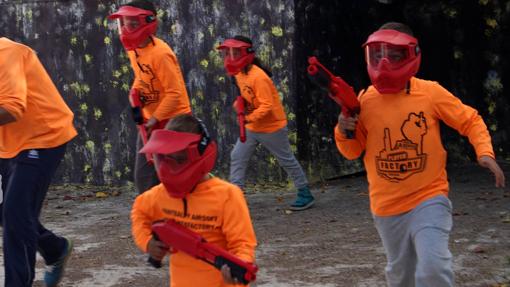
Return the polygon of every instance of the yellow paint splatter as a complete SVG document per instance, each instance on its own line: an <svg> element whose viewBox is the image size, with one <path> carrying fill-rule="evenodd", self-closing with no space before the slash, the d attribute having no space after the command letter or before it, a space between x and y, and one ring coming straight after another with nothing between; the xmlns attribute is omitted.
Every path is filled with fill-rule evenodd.
<svg viewBox="0 0 510 287"><path fill-rule="evenodd" d="M489 18L487 19L486 20L486 25L494 29L498 26L498 23L496 19Z"/></svg>
<svg viewBox="0 0 510 287"><path fill-rule="evenodd" d="M94 117L97 121L98 120L102 117L102 111L98 108L94 108Z"/></svg>
<svg viewBox="0 0 510 287"><path fill-rule="evenodd" d="M488 109L489 113L489 114L493 114L495 110L496 106L496 103L495 102L491 102L489 105Z"/></svg>
<svg viewBox="0 0 510 287"><path fill-rule="evenodd" d="M106 142L103 146L103 148L106 154L109 154L112 148L112 145L111 144L107 142L107 144Z"/></svg>
<svg viewBox="0 0 510 287"><path fill-rule="evenodd" d="M74 93L80 97L84 94L88 93L90 91L90 87L86 84L81 84L77 82L74 82L69 85L69 86Z"/></svg>
<svg viewBox="0 0 510 287"><path fill-rule="evenodd" d="M95 143L93 141L89 140L87 142L86 140L85 146L87 150L93 154L95 150Z"/></svg>
<svg viewBox="0 0 510 287"><path fill-rule="evenodd" d="M215 68L222 68L223 66L223 60L220 54L217 50L213 48L208 54L209 62L211 62ZM219 45L220 44L216 44L215 47Z"/></svg>
<svg viewBox="0 0 510 287"><path fill-rule="evenodd" d="M206 59L202 59L204 60L200 61L200 65L205 69L207 69L207 68L209 64L209 63Z"/></svg>
<svg viewBox="0 0 510 287"><path fill-rule="evenodd" d="M170 33L171 35L176 34L178 27L178 25L177 24L173 24L170 28Z"/></svg>
<svg viewBox="0 0 510 287"><path fill-rule="evenodd" d="M122 76L122 72L118 70L114 70L112 73L113 77L118 78Z"/></svg>
<svg viewBox="0 0 510 287"><path fill-rule="evenodd" d="M77 44L77 37L76 36L72 36L70 39L71 46L72 44L73 46Z"/></svg>
<svg viewBox="0 0 510 287"><path fill-rule="evenodd" d="M165 13L165 11L161 9L157 9L157 18L160 20L164 17Z"/></svg>
<svg viewBox="0 0 510 287"><path fill-rule="evenodd" d="M463 58L463 54L462 51L458 50L455 50L454 53L454 59L458 60Z"/></svg>
<svg viewBox="0 0 510 287"><path fill-rule="evenodd" d="M93 56L90 55L90 54L86 54L84 55L85 61L86 63L90 64L92 62Z"/></svg>
<svg viewBox="0 0 510 287"><path fill-rule="evenodd" d="M282 37L283 35L283 29L279 26L273 26L271 30L271 32L274 36L278 37Z"/></svg>
<svg viewBox="0 0 510 287"><path fill-rule="evenodd" d="M88 107L86 103L82 103L81 105L80 103L80 110L82 113L86 113L88 109Z"/></svg>
<svg viewBox="0 0 510 287"><path fill-rule="evenodd" d="M26 13L26 15L25 15L29 21L32 21L33 13L31 9L29 9Z"/></svg>
<svg viewBox="0 0 510 287"><path fill-rule="evenodd" d="M455 19L458 14L458 11L454 9L450 8L451 9L446 9L444 12L444 14L448 17L453 19L454 17Z"/></svg>
<svg viewBox="0 0 510 287"><path fill-rule="evenodd" d="M196 95L199 99L203 101L204 99L204 92L202 90L198 90L196 93Z"/></svg>

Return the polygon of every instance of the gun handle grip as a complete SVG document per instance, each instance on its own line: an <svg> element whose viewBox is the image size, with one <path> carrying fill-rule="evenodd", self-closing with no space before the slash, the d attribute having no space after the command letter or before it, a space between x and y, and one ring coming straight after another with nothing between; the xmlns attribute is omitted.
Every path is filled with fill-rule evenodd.
<svg viewBox="0 0 510 287"><path fill-rule="evenodd" d="M351 130L346 130L344 131L347 139L354 139L355 133L355 131Z"/></svg>
<svg viewBox="0 0 510 287"><path fill-rule="evenodd" d="M150 256L149 255L147 262L152 266L155 268L159 268L158 269L162 267L162 265L161 261L155 259Z"/></svg>

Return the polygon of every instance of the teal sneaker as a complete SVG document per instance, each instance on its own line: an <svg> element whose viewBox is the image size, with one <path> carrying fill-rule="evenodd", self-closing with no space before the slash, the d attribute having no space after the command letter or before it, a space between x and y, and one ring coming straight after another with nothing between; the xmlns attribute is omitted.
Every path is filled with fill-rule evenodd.
<svg viewBox="0 0 510 287"><path fill-rule="evenodd" d="M44 275L44 282L47 287L56 287L63 277L66 264L71 255L73 247L73 242L65 237L66 242L66 246L65 251L58 261L51 265L48 265Z"/></svg>
<svg viewBox="0 0 510 287"><path fill-rule="evenodd" d="M314 202L314 198L310 191L308 187L306 187L298 189L297 197L294 203L290 206L290 210L297 211L304 210L309 208L313 206Z"/></svg>

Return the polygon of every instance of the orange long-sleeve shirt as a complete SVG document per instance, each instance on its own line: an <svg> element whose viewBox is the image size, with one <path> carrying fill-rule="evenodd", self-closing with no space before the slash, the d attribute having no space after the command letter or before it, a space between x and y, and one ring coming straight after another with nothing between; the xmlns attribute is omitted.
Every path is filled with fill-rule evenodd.
<svg viewBox="0 0 510 287"><path fill-rule="evenodd" d="M138 89L143 95L145 99L143 110L143 114L145 119L153 117L160 121L168 119L180 114L187 114L191 113L191 108L182 73L176 56L171 48L163 41L153 36L153 42L150 42L146 47L127 52L128 54L135 77L132 87Z"/></svg>
<svg viewBox="0 0 510 287"><path fill-rule="evenodd" d="M338 149L347 159L355 159L365 151L364 162L368 178L371 210L375 215L382 216L396 215L411 210L423 201L440 194L447 195L449 189L446 171L446 152L442 144L440 134L440 120L455 129L462 135L467 137L474 148L478 157L485 155L494 158L490 135L485 124L476 110L464 104L436 82L412 78L410 84L410 95L403 91L396 94L380 95L372 85L359 97L361 109L354 139L346 139L335 127L335 138Z"/></svg>
<svg viewBox="0 0 510 287"><path fill-rule="evenodd" d="M243 98L246 100L246 119L248 122L246 128L254 132L268 133L276 131L286 126L287 122L286 116L277 91L271 79L262 69L253 64L247 74L240 72L235 77Z"/></svg>
<svg viewBox="0 0 510 287"><path fill-rule="evenodd" d="M46 148L56 147L69 141L78 134L73 125L73 114L66 104L33 50L25 45L12 41L6 38L0 38L0 107L4 109L16 119L16 121L0 126L0 158L13 158L20 152L27 149Z"/></svg>
<svg viewBox="0 0 510 287"><path fill-rule="evenodd" d="M131 212L132 230L135 242L142 251L147 252L147 245L151 238L151 224L155 221L163 219L172 219L204 237L206 241L219 246L242 259L254 263L256 240L247 205L242 192L239 188L223 180L214 177L198 184L194 190L187 197L187 211L184 215L184 204L183 199L171 198L162 184L156 186L136 198ZM200 260L193 258L182 252L178 252L171 255L170 266L171 287L221 287L225 286L220 272L212 266Z"/></svg>

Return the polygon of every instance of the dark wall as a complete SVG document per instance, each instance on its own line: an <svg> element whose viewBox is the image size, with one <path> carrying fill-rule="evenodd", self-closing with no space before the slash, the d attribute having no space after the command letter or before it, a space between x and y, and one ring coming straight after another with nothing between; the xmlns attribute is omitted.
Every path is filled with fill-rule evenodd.
<svg viewBox="0 0 510 287"><path fill-rule="evenodd" d="M161 0L156 2L161 23L157 34L172 46L180 60L194 112L205 120L218 140L220 149L217 171L222 177L228 173L229 153L237 137L237 127L231 105L234 94L231 83L224 73L221 59L214 47L226 37L241 33L253 38L258 55L273 71L273 77L284 103L289 118L291 144L312 181L359 171L362 167L359 161L345 162L334 147L332 132L339 108L310 84L305 74L307 56L315 54L333 71L341 76L358 90L369 84L360 46L371 32L385 22L391 20L407 22L413 29L423 49L423 59L419 77L438 81L468 104L478 109L490 127L497 155L509 158L510 110L509 98L504 96L504 88L509 85L509 40L503 36L508 35L510 8L504 1L385 1L392 4L382 4L373 0L345 1L263 0L257 1L235 0ZM130 117L127 95L132 79L132 72L115 31L109 29L105 17L117 8L120 1L80 0L31 0L8 1L0 0L0 34L33 47L76 116L75 122L80 134L71 144L58 174L59 182L83 182L95 184L119 184L131 180L134 155L135 128ZM248 179L254 182L270 181L281 182L286 180L285 174L272 157L261 148L252 159ZM466 140L445 127L445 141L451 160L473 160L473 152Z"/></svg>
<svg viewBox="0 0 510 287"><path fill-rule="evenodd" d="M63 182L83 182L95 184L121 183L131 180L135 149L134 145L136 132L130 116L127 95L132 79L131 68L115 31L108 29L107 15L118 8L119 1L78 0L74 1L27 1L0 1L0 34L30 46L36 51L68 104L75 113L75 123L80 135L70 145L56 180ZM162 0L156 2L160 24L157 34L171 45L180 60L194 113L205 120L219 144L219 158L217 168L219 175L227 174L229 162L229 153L237 137L237 128L231 105L234 96L231 83L225 75L221 58L214 48L225 38L240 34L252 37L259 57L273 70L274 78L291 122L290 127L294 129L294 93L293 70L288 68L293 62L293 41L294 25L293 0L242 1ZM259 152L252 160L249 177L253 182L263 179L282 181L284 175L273 159L269 158L267 152ZM297 134L292 130L293 146Z"/></svg>
<svg viewBox="0 0 510 287"><path fill-rule="evenodd" d="M500 158L509 158L510 150L508 143L510 136L510 101L504 90L510 84L509 41L504 35L509 35L510 6L506 1L383 1L391 4L384 4L371 0L347 1L297 1L295 3L296 15L296 57L295 68L297 80L296 92L298 97L297 128L299 136L298 151L308 165L319 168L323 175L329 176L342 168L348 171L350 164L354 170L360 162L346 163L339 160L336 148L328 142L332 141L331 131L335 124L339 109L309 82L305 75L306 60L309 55L314 54L333 71L342 77L358 91L370 85L361 46L370 34L387 21L406 22L413 30L422 48L422 62L418 77L437 81L466 103L478 109L490 129L496 154ZM444 142L451 162L474 160L474 152L468 141L449 128L444 126Z"/></svg>

